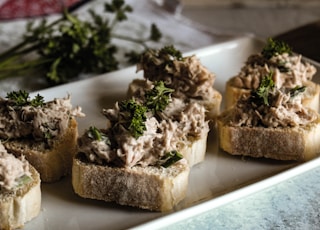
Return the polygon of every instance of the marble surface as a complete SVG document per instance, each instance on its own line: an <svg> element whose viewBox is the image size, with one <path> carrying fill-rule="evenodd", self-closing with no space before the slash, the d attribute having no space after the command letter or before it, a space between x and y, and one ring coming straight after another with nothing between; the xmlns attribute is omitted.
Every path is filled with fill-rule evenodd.
<svg viewBox="0 0 320 230"><path fill-rule="evenodd" d="M281 183L259 192L189 219L179 222L164 229L248 229L252 230L261 229L311 229L313 230L320 229L320 166L307 172ZM299 9L289 8L280 9L271 11L267 9L231 9L225 8L221 9L206 7L191 8L187 8L183 11L183 15L192 19L215 30L223 30L242 33L251 33L261 37L269 37L289 30L296 27L319 19L320 8Z"/></svg>
<svg viewBox="0 0 320 230"><path fill-rule="evenodd" d="M313 230L320 229L320 214L319 210L320 204L319 198L320 194L320 188L319 184L320 176L320 166L303 174L254 194L194 217L163 229L174 229L178 230L187 229L248 229L252 230L263 229L304 229Z"/></svg>

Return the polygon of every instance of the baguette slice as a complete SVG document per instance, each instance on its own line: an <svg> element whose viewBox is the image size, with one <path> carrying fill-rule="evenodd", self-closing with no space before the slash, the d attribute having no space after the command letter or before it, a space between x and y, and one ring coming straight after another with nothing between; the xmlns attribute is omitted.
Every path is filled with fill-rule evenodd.
<svg viewBox="0 0 320 230"><path fill-rule="evenodd" d="M218 128L220 148L233 155L240 155L258 158L264 157L279 160L283 160L306 161L316 157L320 154L320 118L306 126L302 126L290 128L275 128L253 127L239 127L227 125L224 120L228 111L225 111L218 120Z"/></svg>
<svg viewBox="0 0 320 230"><path fill-rule="evenodd" d="M145 167L135 166L131 168L123 168L97 165L87 162L78 153L73 162L72 182L75 193L84 198L102 200L108 202L115 202L121 205L126 205L156 211L166 211L170 210L185 197L188 183L189 171L189 166L185 163L177 163L167 168L152 166Z"/></svg>
<svg viewBox="0 0 320 230"><path fill-rule="evenodd" d="M320 110L319 109L320 101L320 85L314 82L310 81L304 83L304 86L306 86L306 90L302 99L302 104L307 107L315 110L316 111ZM232 107L238 100L242 95L249 95L251 91L251 89L249 89L239 88L232 85L232 79L229 79L226 84L225 99L225 108L227 109Z"/></svg>
<svg viewBox="0 0 320 230"><path fill-rule="evenodd" d="M25 223L35 218L39 214L41 206L41 199L40 178L39 173L30 164L30 169L33 180L14 192L2 193L0 191L0 229L6 230L9 229L14 229L23 227Z"/></svg>
<svg viewBox="0 0 320 230"><path fill-rule="evenodd" d="M77 147L77 142L78 132L76 119L70 119L69 127L66 131L65 134L55 141L53 148L45 149L41 143L33 142L29 140L24 139L20 140L13 140L7 141L3 143L6 149L10 152L17 156L24 155L27 160L33 165L40 174L41 180L44 182L53 182L57 181L67 174L71 173L72 163L73 156L75 155Z"/></svg>
<svg viewBox="0 0 320 230"><path fill-rule="evenodd" d="M220 92L219 92L215 89L213 89L214 92L212 98L209 99L211 100L192 99L202 105L206 108L206 119L209 120L215 120L218 115L220 112L220 107L222 100L222 96ZM136 95L139 90L140 89L144 89L148 87L147 82L145 79L134 79L129 85L127 92L127 97L130 98Z"/></svg>

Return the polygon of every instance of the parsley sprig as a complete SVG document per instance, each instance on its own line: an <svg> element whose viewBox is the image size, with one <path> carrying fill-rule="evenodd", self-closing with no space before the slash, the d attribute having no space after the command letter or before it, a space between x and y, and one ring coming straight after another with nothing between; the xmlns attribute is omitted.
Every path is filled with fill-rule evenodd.
<svg viewBox="0 0 320 230"><path fill-rule="evenodd" d="M146 129L146 127L145 122L147 118L146 114L147 110L147 107L142 104L138 103L135 99L128 99L130 100L125 100L120 102L119 105L120 111L122 114L122 118L119 124L123 125L135 138L137 138L143 135L143 133Z"/></svg>
<svg viewBox="0 0 320 230"><path fill-rule="evenodd" d="M261 53L266 59L269 59L276 55L281 55L279 54L287 53L291 55L292 53L291 47L286 43L282 41L271 39L273 38L269 38L266 45L263 49Z"/></svg>
<svg viewBox="0 0 320 230"><path fill-rule="evenodd" d="M149 41L157 42L161 37L161 33L155 24L151 25L149 37L140 39L113 33L115 25L128 19L127 14L133 11L131 6L126 4L124 0L112 0L111 3L105 3L105 15L100 15L89 9L90 20L81 20L77 15L72 14L65 10L61 18L49 23L44 19L37 25L32 22L27 24L26 32L21 43L0 54L0 79L12 76L21 75L29 75L36 72L40 72L44 74L46 80L53 85L67 82L76 77L81 73L103 73L112 71L118 69L118 61L116 58L116 53L119 48L112 43L112 39L120 39L136 43L147 49ZM32 53L38 53L34 58L27 60L26 56ZM138 54L134 52L129 52L127 56L132 61L133 56Z"/></svg>
<svg viewBox="0 0 320 230"><path fill-rule="evenodd" d="M10 100L17 106L32 106L34 107L43 106L44 102L44 98L40 95L38 94L32 99L30 99L29 93L23 90L18 90L20 91L14 91L7 93L7 94L6 98Z"/></svg>
<svg viewBox="0 0 320 230"><path fill-rule="evenodd" d="M272 78L273 73L271 72L263 78L260 84L255 93L256 93L257 96L262 99L264 104L267 105L269 105L269 99L268 101L269 95L269 93L273 90L275 86L274 82Z"/></svg>
<svg viewBox="0 0 320 230"><path fill-rule="evenodd" d="M146 92L146 101L145 103L149 110L151 110L154 114L158 112L162 112L170 102L171 94L174 90L166 87L163 81L158 81L157 83L156 81L154 87L150 90Z"/></svg>

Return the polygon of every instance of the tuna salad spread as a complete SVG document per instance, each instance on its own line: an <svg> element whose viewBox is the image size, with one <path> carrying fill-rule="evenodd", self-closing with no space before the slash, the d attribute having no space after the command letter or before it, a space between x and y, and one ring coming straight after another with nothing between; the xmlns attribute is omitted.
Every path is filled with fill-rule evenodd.
<svg viewBox="0 0 320 230"><path fill-rule="evenodd" d="M16 158L14 155L7 153L7 152L3 145L0 142L0 192L9 192L14 191L27 181L33 180L32 179L31 174L29 170L29 165L27 161L26 161L22 155L20 158Z"/></svg>
<svg viewBox="0 0 320 230"><path fill-rule="evenodd" d="M7 139L31 138L35 141L39 141L44 142L50 146L51 146L55 137L63 134L69 125L69 119L73 117L80 117L84 116L80 107L72 108L70 95L64 98L51 100L53 101L44 102L42 96L38 95L33 99L29 99L29 94L24 91L17 92L8 93L7 98L0 98L0 139L6 140Z"/></svg>
<svg viewBox="0 0 320 230"><path fill-rule="evenodd" d="M165 87L163 82L159 81L150 82L150 86L140 98L136 97L116 103L113 109L103 109L103 113L107 119L107 126L105 130L99 130L94 127L89 128L84 135L79 140L79 152L84 154L88 161L98 164L105 164L123 167L132 167L136 165L146 166L151 165L165 165L170 161L174 162L182 158L178 151L186 146L190 145L192 140L196 140L206 135L209 130L208 123L205 119L205 108L198 103L185 103L183 99L171 97L172 89Z"/></svg>
<svg viewBox="0 0 320 230"><path fill-rule="evenodd" d="M286 88L292 88L303 85L308 81L311 81L316 72L316 68L308 62L303 62L301 55L297 55L293 54L290 48L285 43L269 39L268 42L261 53L252 55L248 58L245 66L243 66L239 74L231 79L231 85L238 88L249 89L257 89L263 77L272 71L273 75L273 81L277 88L285 87Z"/></svg>
<svg viewBox="0 0 320 230"><path fill-rule="evenodd" d="M264 78L256 91L252 91L251 95L243 95L232 109L227 118L226 118L231 125L236 126L244 126L255 127L259 126L264 127L271 127L275 128L280 127L287 127L304 126L318 119L318 115L316 111L304 107L301 101L301 94L305 89L305 87L296 87L292 89L282 88L277 88L270 75Z"/></svg>
<svg viewBox="0 0 320 230"><path fill-rule="evenodd" d="M164 81L165 85L170 88L175 89L173 93L173 97L198 99L203 100L211 100L216 92L213 88L213 86L215 79L215 75L202 65L198 58L195 56L182 57L182 53L178 51L172 46L168 46L158 50L149 50L143 54L140 62L137 66L137 71L144 70L144 78L153 82L156 81Z"/></svg>

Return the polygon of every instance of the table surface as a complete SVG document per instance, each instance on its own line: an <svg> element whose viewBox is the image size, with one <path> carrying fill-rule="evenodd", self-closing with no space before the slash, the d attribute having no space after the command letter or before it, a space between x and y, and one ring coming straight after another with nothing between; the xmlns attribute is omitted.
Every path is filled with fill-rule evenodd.
<svg viewBox="0 0 320 230"><path fill-rule="evenodd" d="M320 229L320 165L319 167L286 181L254 194L189 219L168 227L167 229ZM316 59L320 57L320 39L314 39L319 37L319 33L315 35L312 29L319 32L319 23L315 23L308 27L297 30L297 37L285 33L300 26L316 21L320 19L320 8L283 8L279 9L271 8L229 8L207 7L185 7L182 12L182 15L210 28L214 31L222 31L234 33L248 33L253 34L261 38L265 38L278 36L287 40L302 52L313 55L312 58ZM306 41L306 33L310 42Z"/></svg>

